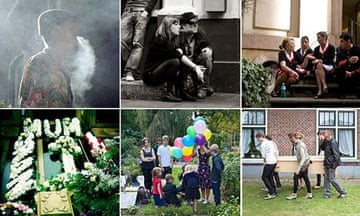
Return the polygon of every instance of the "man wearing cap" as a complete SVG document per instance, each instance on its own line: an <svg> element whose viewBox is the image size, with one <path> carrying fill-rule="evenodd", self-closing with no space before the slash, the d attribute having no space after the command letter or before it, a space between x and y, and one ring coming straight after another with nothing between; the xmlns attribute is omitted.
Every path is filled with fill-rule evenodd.
<svg viewBox="0 0 360 216"><path fill-rule="evenodd" d="M29 58L26 63L24 68L19 91L19 106L24 107L38 108L55 107L72 107L73 97L69 75L70 70L69 62L73 57L77 47L77 37L76 39L78 17L68 11L54 9L43 12L38 19L38 29L39 33L42 38L45 48L40 52Z"/></svg>
<svg viewBox="0 0 360 216"><path fill-rule="evenodd" d="M198 17L192 12L187 12L182 14L181 21L182 29L182 33L180 36L180 45L185 55L189 57L196 64L204 66L206 70L204 74L204 82L199 87L197 95L198 98L203 98L206 96L211 96L214 90L210 86L210 76L212 71L213 65L213 51L207 39L205 32L198 28Z"/></svg>
<svg viewBox="0 0 360 216"><path fill-rule="evenodd" d="M123 11L121 18L121 49L122 61L125 66L123 70L125 76L122 80L129 81L135 81L134 75L139 75L138 68L142 57L144 45L144 40L146 31L146 27L150 17L152 11L157 1L158 0L128 0Z"/></svg>

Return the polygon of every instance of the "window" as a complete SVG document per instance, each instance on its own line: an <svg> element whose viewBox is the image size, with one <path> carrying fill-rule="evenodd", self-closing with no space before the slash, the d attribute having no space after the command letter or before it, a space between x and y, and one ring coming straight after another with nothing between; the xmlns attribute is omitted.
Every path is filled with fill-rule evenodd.
<svg viewBox="0 0 360 216"><path fill-rule="evenodd" d="M323 131L329 129L333 131L334 138L338 141L339 145L339 150L342 157L352 158L356 158L356 116L356 112L353 110L338 110L334 111L322 110L318 110L318 131ZM319 148L318 144L316 148Z"/></svg>
<svg viewBox="0 0 360 216"><path fill-rule="evenodd" d="M265 134L266 130L266 114L265 110L246 110L242 111L242 157L249 158L260 158L261 156L259 151L260 143L257 142L255 138L256 133L261 132Z"/></svg>

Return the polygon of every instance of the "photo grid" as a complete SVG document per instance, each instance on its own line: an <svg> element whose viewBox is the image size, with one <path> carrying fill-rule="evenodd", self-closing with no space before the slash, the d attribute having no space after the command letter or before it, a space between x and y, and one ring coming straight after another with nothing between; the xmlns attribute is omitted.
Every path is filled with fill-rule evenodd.
<svg viewBox="0 0 360 216"><path fill-rule="evenodd" d="M242 179L241 196L242 215L359 215L359 207L356 203L359 177L358 135L359 113L358 77L360 51L359 47L358 18L359 9L356 1L312 1L302 0L288 1L242 0L241 45L242 106L241 113L241 175Z"/></svg>

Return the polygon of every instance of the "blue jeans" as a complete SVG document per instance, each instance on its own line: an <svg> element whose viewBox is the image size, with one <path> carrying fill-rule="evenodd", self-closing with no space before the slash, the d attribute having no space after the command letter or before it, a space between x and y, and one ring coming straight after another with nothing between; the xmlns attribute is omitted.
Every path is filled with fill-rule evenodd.
<svg viewBox="0 0 360 216"><path fill-rule="evenodd" d="M220 181L214 182L213 180L212 184L212 188L214 197L214 200L216 205L220 205L221 201L221 196L220 187L221 183Z"/></svg>
<svg viewBox="0 0 360 216"><path fill-rule="evenodd" d="M146 27L149 20L149 16L145 17L140 15L143 13L141 11L131 12L126 11L122 14L121 21L121 52L122 60L125 64L124 71L125 73L130 72L134 74L140 74L138 70L139 65L142 57L144 45L144 40L146 31Z"/></svg>

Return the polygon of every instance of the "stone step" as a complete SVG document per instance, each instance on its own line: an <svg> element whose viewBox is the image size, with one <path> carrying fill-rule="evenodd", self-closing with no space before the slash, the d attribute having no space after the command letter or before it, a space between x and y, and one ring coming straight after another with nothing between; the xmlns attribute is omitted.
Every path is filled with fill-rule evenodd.
<svg viewBox="0 0 360 216"><path fill-rule="evenodd" d="M297 83L299 84L295 84L291 85L291 89L294 97L312 97L317 93L318 89L318 88L316 84L305 84ZM327 97L337 97L338 95L337 96L338 89L339 87L337 83L331 83L333 82L329 83L328 84L328 92Z"/></svg>
<svg viewBox="0 0 360 216"><path fill-rule="evenodd" d="M354 96L347 96L346 99L331 98L327 98L315 99L312 97L286 97L288 98L274 97L270 98L269 102L271 107L277 108L281 107L282 108L286 108L291 107L295 108L318 107L359 107L360 105L360 99L358 99Z"/></svg>
<svg viewBox="0 0 360 216"><path fill-rule="evenodd" d="M148 100L160 100L160 98L162 90L161 91L162 86L160 86L154 87L145 85L142 80L135 80L137 81L129 82L125 81L121 81L121 98L123 99L127 99Z"/></svg>

